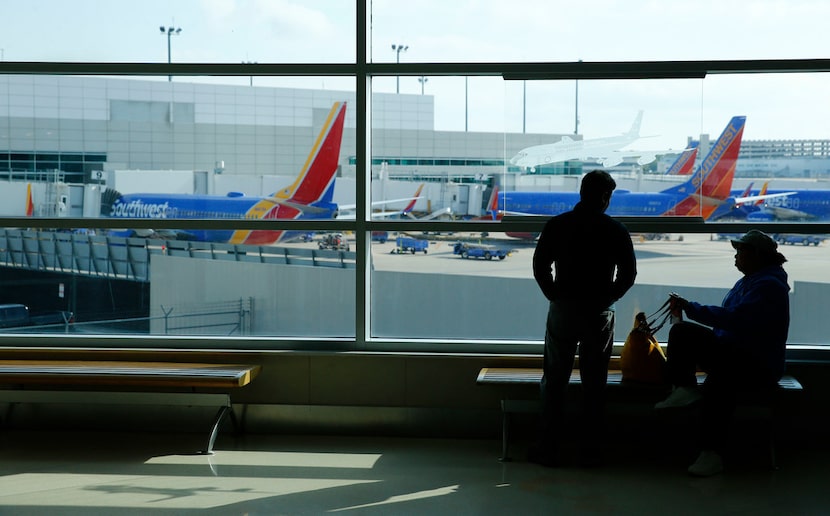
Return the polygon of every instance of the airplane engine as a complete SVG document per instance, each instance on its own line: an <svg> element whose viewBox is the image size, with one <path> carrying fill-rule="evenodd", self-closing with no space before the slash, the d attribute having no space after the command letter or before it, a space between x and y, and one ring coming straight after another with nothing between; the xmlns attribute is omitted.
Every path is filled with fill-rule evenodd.
<svg viewBox="0 0 830 516"><path fill-rule="evenodd" d="M764 211L757 211L747 215L747 222L771 222L776 220L774 214Z"/></svg>

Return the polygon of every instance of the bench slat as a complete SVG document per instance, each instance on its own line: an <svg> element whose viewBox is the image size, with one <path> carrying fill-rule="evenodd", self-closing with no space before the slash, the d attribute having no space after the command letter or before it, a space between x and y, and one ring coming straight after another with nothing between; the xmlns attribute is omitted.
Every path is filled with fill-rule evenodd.
<svg viewBox="0 0 830 516"><path fill-rule="evenodd" d="M482 368L479 373L476 383L480 384L503 385L523 385L540 384L543 372L542 368ZM780 389L790 391L800 391L804 388L793 376L785 375L779 380L778 385ZM619 384L622 382L622 375L621 371L611 370L608 373L608 385ZM571 376L570 383L577 383L581 382L578 370L574 370Z"/></svg>
<svg viewBox="0 0 830 516"><path fill-rule="evenodd" d="M260 371L260 365L149 362L99 361L0 360L0 383L51 385L57 384L159 387L179 387L196 388L200 387L233 388L248 385Z"/></svg>

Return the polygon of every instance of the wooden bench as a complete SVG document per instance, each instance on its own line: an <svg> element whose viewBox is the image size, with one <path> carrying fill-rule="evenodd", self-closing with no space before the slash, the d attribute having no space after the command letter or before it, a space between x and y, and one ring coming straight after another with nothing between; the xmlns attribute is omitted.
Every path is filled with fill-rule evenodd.
<svg viewBox="0 0 830 516"><path fill-rule="evenodd" d="M542 368L493 368L487 367L480 370L476 381L477 385L490 385L506 387L510 387L534 385L539 388L543 373ZM501 400L502 424L502 454L499 460L504 461L510 461L509 450L509 434L510 414L522 412L541 412L541 404L539 399L513 399L507 396L507 391L503 391ZM749 404L761 406L768 410L769 426L769 448L771 464L774 469L778 468L775 446L774 419L775 405L770 398L752 398L739 400L739 404ZM609 370L607 383L610 388L660 389L665 392L665 387L626 383L622 381L622 373L618 370ZM786 393L798 393L804 390L800 382L790 375L785 375L778 383L778 391ZM579 372L575 368L570 379L570 384L581 384ZM698 376L699 384L706 377L701 372Z"/></svg>
<svg viewBox="0 0 830 516"><path fill-rule="evenodd" d="M0 360L0 385L12 387L0 391L0 402L10 403L7 420L15 403L60 403L161 405L219 407L209 434L207 444L202 453L211 454L220 424L230 414L235 430L238 426L228 391L248 385L259 373L261 366L226 364L82 360ZM200 389L221 392L196 392ZM78 390L65 390L66 386ZM60 390L49 389L60 386Z"/></svg>

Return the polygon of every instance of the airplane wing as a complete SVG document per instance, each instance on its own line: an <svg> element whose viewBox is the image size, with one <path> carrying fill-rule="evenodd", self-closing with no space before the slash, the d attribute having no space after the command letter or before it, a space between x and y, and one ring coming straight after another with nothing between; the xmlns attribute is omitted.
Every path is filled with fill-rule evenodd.
<svg viewBox="0 0 830 516"><path fill-rule="evenodd" d="M632 149L630 150L614 150L607 153L609 155L601 157L598 161L605 167L610 167L629 160L636 159L637 164L644 165L654 162L659 155L674 154L677 150L668 149L652 150L640 150Z"/></svg>
<svg viewBox="0 0 830 516"><path fill-rule="evenodd" d="M388 204L409 201L416 201L424 197L423 196L411 197L371 202L372 207L381 206ZM338 205L341 215L337 216L342 220L350 220L349 215L354 219L354 214L342 214L342 212L355 212L357 204L345 204L343 205ZM372 216L386 216L397 215L409 210L403 210L393 211L387 212L373 213Z"/></svg>
<svg viewBox="0 0 830 516"><path fill-rule="evenodd" d="M408 202L407 206L400 210L392 211L385 211L371 214L373 218L380 218L404 214L408 214L414 207L417 200L424 197L420 195L425 183L421 183L413 196L405 198L383 200L379 201L373 201L371 204L372 207L402 202ZM355 213L342 214L342 212L353 212L357 209L355 204L349 205L339 205L338 209L341 214L337 216L342 220L354 220Z"/></svg>
<svg viewBox="0 0 830 516"><path fill-rule="evenodd" d="M780 192L780 193L751 196L735 198L734 201L736 205L742 204L753 203L769 199L788 196L796 194L798 192Z"/></svg>

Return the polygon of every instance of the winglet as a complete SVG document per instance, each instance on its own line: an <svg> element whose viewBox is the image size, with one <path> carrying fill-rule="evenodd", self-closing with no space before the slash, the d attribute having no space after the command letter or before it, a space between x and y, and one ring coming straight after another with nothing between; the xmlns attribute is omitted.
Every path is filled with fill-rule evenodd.
<svg viewBox="0 0 830 516"><path fill-rule="evenodd" d="M25 212L27 217L32 217L34 214L34 207L32 193L32 187L31 183L27 183L27 192L26 205Z"/></svg>
<svg viewBox="0 0 830 516"><path fill-rule="evenodd" d="M766 196L769 183L769 181L765 181L759 193L760 198L761 197ZM754 203L757 206L761 206L765 203L764 199L760 199Z"/></svg>
<svg viewBox="0 0 830 516"><path fill-rule="evenodd" d="M407 205L401 212L401 214L407 214L414 209L415 205L420 197L421 192L425 184L421 183L415 193L413 197Z"/></svg>

